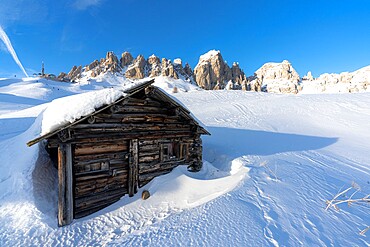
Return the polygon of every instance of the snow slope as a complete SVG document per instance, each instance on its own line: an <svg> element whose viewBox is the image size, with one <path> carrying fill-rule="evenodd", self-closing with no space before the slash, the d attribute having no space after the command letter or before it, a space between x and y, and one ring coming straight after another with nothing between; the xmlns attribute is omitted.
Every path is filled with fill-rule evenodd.
<svg viewBox="0 0 370 247"><path fill-rule="evenodd" d="M180 166L169 174L155 179L142 189L148 189L152 195L147 201L141 201L139 192L134 198L123 198L115 204L91 216L74 221L72 225L62 228L57 228L56 211L57 194L56 185L56 173L42 149L37 147L27 148L25 144L29 137L40 132L40 119L35 119L51 100L59 97L117 85L112 83L91 81L73 85L42 80L24 81L8 79L0 81L0 197L0 246L42 245L47 246L92 246L96 245L111 246L200 246L369 246L369 236L362 236L357 233L369 225L370 219L368 205L340 205L341 211L325 210L325 201L332 198L341 188L345 188L356 182L361 189L355 197L370 193L370 158L367 154L370 149L370 131L368 127L370 120L370 93L341 94L279 95L238 91L206 91L189 88L172 95L185 105L205 124L212 135L203 138L205 166L200 173L190 173ZM180 81L175 82L162 78L157 84L170 93L176 82L182 89L187 86Z"/></svg>

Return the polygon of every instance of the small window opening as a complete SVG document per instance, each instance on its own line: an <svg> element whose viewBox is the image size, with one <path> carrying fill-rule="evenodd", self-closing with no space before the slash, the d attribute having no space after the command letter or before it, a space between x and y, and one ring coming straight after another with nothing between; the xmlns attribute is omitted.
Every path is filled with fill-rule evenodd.
<svg viewBox="0 0 370 247"><path fill-rule="evenodd" d="M187 160L188 158L188 144L185 144L177 142L168 142L170 143L165 143L161 144L161 160L162 162L180 160Z"/></svg>

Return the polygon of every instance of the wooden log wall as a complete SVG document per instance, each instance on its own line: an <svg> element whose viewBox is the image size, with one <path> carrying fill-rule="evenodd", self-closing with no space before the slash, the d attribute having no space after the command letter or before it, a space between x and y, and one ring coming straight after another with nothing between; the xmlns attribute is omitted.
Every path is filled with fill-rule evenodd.
<svg viewBox="0 0 370 247"><path fill-rule="evenodd" d="M175 167L182 164L201 164L201 141L200 136L196 131L196 126L187 119L180 116L177 110L173 108L168 104L159 101L154 98L146 97L144 93L141 98L129 98L92 117L69 128L71 138L68 142L72 144L73 150L74 198L74 217L79 218L99 210L119 200L123 195L136 193L137 187L142 187L157 176L168 173ZM180 160L162 161L160 156L161 146L165 142L174 142L186 144L187 157ZM60 141L55 137L49 139L49 147L53 148L60 146ZM137 163L134 167L129 161Z"/></svg>
<svg viewBox="0 0 370 247"><path fill-rule="evenodd" d="M74 168L75 188L74 192L75 204L75 218L79 218L101 209L119 200L122 196L128 192L128 186L127 182L129 169L129 144L127 140L119 140L99 142L100 141L92 142L85 141L74 144Z"/></svg>

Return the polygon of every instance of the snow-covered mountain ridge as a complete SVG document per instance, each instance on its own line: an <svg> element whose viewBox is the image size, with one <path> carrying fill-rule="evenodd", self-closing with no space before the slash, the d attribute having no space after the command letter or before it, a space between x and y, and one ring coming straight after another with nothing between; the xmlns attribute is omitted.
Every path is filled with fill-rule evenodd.
<svg viewBox="0 0 370 247"><path fill-rule="evenodd" d="M178 58L173 61L153 55L146 59L142 55L138 55L135 60L129 52L124 52L119 59L113 52L108 52L105 58L94 61L88 65L84 66L73 66L69 73L60 73L58 77L59 81L70 81L74 82L90 80L98 78L105 74L110 73L117 77L136 80L148 77L155 77L162 76L184 81L207 90L217 90L222 89L252 91L261 91L275 93L317 93L326 92L330 93L347 92L361 92L370 90L368 86L370 83L370 66L365 67L354 72L345 72L338 74L331 74L325 73L317 78L313 78L311 72L302 77L298 74L289 61L285 60L280 63L274 63L270 62L263 65L252 76L247 76L240 67L238 63L234 62L231 67L227 63L223 58L220 51L212 50L205 54L201 55L198 63L193 70L187 62L184 66L182 60Z"/></svg>

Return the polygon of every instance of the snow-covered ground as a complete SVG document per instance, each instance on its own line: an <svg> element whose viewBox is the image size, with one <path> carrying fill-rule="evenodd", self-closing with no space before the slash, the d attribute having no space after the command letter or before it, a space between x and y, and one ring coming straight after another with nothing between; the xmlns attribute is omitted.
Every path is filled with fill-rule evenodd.
<svg viewBox="0 0 370 247"><path fill-rule="evenodd" d="M156 84L169 92L190 109L207 127L212 135L203 137L205 167L198 173L188 173L184 167L177 167L172 173L157 178L142 189L148 189L152 195L147 201L141 201L139 192L134 198L125 197L115 204L86 218L76 220L69 226L58 228L56 215L57 209L56 172L44 152L36 146L28 148L25 143L40 133L41 118L36 119L37 115L44 110L53 99L79 93L118 85L122 82L111 78L109 82L87 81L76 84L69 84L37 79L0 79L0 246L92 246L96 245L123 246L287 246L370 246L369 237L358 234L370 224L369 207L365 205L340 205L340 212L332 209L325 210L326 200L331 199L337 192L350 186L354 181L361 190L354 196L358 198L370 193L370 128L370 93L338 94L282 95L237 91L204 91L180 81L161 78ZM174 84L180 93L172 94Z"/></svg>

